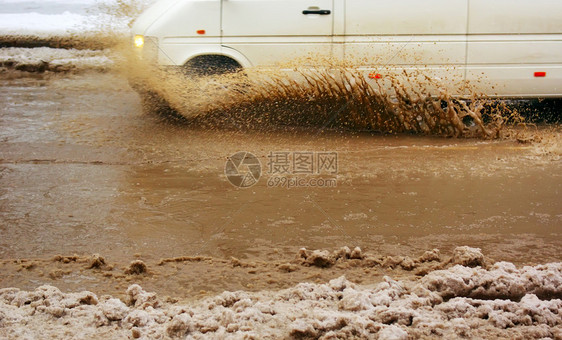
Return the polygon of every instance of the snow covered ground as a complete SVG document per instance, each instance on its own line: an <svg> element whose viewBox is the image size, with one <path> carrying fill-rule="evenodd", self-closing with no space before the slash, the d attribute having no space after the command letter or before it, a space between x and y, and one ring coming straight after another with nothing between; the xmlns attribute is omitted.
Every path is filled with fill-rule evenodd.
<svg viewBox="0 0 562 340"><path fill-rule="evenodd" d="M13 35L35 36L39 37L60 36L75 34L86 34L103 30L109 30L122 34L128 33L128 25L134 17L126 17L120 12L111 13L112 6L116 7L116 0L0 0L0 36ZM134 3L144 6L153 0L125 0L124 3Z"/></svg>
<svg viewBox="0 0 562 340"><path fill-rule="evenodd" d="M88 12L93 10L97 2L96 0L39 0L0 0L0 35L30 35L43 37L53 35L65 35L80 31L82 32L95 29L94 20L95 15Z"/></svg>
<svg viewBox="0 0 562 340"><path fill-rule="evenodd" d="M341 277L324 284L301 283L291 288L275 292L225 292L217 296L187 304L163 301L155 294L144 291L139 285L130 285L124 301L108 296L99 297L90 292L64 293L52 286L42 286L31 292L10 288L0 290L0 337L15 338L59 338L63 337L84 338L214 338L319 338L324 339L359 338L372 339L445 338L486 338L561 339L562 333L562 262L519 268L508 262L499 262L484 268L478 265L484 260L478 248L458 247L453 257L454 263L463 263L441 270L436 270L419 279L396 281L388 277L375 286L359 286Z"/></svg>
<svg viewBox="0 0 562 340"><path fill-rule="evenodd" d="M0 67L34 72L41 71L64 71L84 69L104 70L112 67L115 54L110 51L92 51L91 49L105 48L112 45L111 41L102 41L106 35L127 37L129 32L129 24L134 17L128 17L121 11L117 10L117 0L0 0L0 42L7 46L18 46L28 47L47 46L36 48L0 48ZM150 0L125 0L124 3L134 3L145 6ZM48 48L48 46L63 47L68 49ZM79 51L71 47L81 46Z"/></svg>
<svg viewBox="0 0 562 340"><path fill-rule="evenodd" d="M59 49L44 47L38 48L6 48L0 49L0 66L11 68L22 71L37 72L49 71L58 72L64 72L76 70L91 70L104 71L113 66L115 61L110 57L111 52L107 51L64 49Z"/></svg>

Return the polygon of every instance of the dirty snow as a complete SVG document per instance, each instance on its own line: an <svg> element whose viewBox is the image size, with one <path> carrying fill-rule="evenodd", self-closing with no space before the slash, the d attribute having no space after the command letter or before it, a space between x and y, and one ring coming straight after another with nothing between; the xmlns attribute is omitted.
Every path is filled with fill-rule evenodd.
<svg viewBox="0 0 562 340"><path fill-rule="evenodd" d="M14 288L0 289L0 337L17 338L56 338L61 336L79 338L111 337L116 338L238 338L361 338L402 339L424 337L445 337L562 338L562 262L517 268L509 262L498 262L487 267L455 265L447 269L433 271L419 279L413 278L397 281L385 275L383 282L373 285L357 285L342 276L323 284L301 283L291 288L275 292L225 292L216 296L185 304L166 301L134 284L128 288L124 301L108 296L99 297L90 292L64 293L52 286L42 286L33 291L23 291ZM467 247L454 250L457 256L479 253L477 249ZM435 249L423 255L428 259L439 257ZM348 247L341 255L352 256ZM327 258L325 253L315 252L318 257ZM309 259L315 253L303 251Z"/></svg>
<svg viewBox="0 0 562 340"><path fill-rule="evenodd" d="M65 35L74 32L80 29L91 30L95 27L88 24L88 17L83 15L67 12L59 14L45 14L30 12L32 13L19 13L15 14L9 13L0 13L0 35L30 35L39 36L58 35L56 36Z"/></svg>
<svg viewBox="0 0 562 340"><path fill-rule="evenodd" d="M83 69L104 70L113 66L115 57L110 51L66 49L59 49L43 47L37 48L4 48L0 49L0 66L26 71L67 71L75 69Z"/></svg>
<svg viewBox="0 0 562 340"><path fill-rule="evenodd" d="M0 0L0 35L30 35L42 37L53 35L67 35L73 32L82 31L93 30L93 14L87 12L96 5L96 0L80 0L76 1L62 0Z"/></svg>
<svg viewBox="0 0 562 340"><path fill-rule="evenodd" d="M66 36L74 34L84 34L102 29L110 29L114 32L128 33L128 24L132 18L116 18L107 13L100 13L99 6L103 4L111 6L117 0L79 0L75 1L67 0L0 0L0 36L35 36L39 37L56 36ZM151 1L144 1L145 4Z"/></svg>

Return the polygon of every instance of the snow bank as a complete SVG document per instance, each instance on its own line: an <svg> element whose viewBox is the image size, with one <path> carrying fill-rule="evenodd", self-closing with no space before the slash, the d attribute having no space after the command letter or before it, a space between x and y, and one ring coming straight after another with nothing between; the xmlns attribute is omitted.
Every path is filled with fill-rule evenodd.
<svg viewBox="0 0 562 340"><path fill-rule="evenodd" d="M80 0L76 1L62 0L27 0L23 1L5 0L0 0L0 36L28 36L41 37L78 35L102 31L109 31L120 34L128 34L129 30L128 25L134 17L117 16L110 12L112 8L118 9L119 4L114 0ZM138 0L137 3L147 5L148 1ZM131 4L136 2L131 0Z"/></svg>
<svg viewBox="0 0 562 340"><path fill-rule="evenodd" d="M375 256L371 254L364 254L360 248L356 247L352 250L346 246L332 252L325 250L316 250L310 251L304 248L300 249L295 258L295 263L307 266L312 266L324 268L347 262L353 262L354 266L372 267L377 266L388 268L401 268L405 270L409 270L418 269L423 270L427 263L432 262L439 262L434 265L439 268L448 263L441 263L440 253L438 249L427 251L420 257L413 259L407 256ZM472 259L475 253L480 253L480 249L467 247L458 247L455 251L455 256L450 260L457 264L459 256L464 261L466 259ZM483 255L480 262L468 261L467 265L483 265Z"/></svg>
<svg viewBox="0 0 562 340"><path fill-rule="evenodd" d="M448 269L434 271L420 279L396 281L388 277L375 286L357 286L342 276L325 284L303 283L278 292L225 292L217 296L188 304L163 303L156 294L144 291L138 284L128 287L126 302L108 296L98 297L90 292L64 293L52 286L42 286L31 292L10 288L0 290L0 337L17 338L67 337L69 333L76 338L106 337L117 338L237 338L363 338L402 339L421 337L447 337L561 338L562 334L562 262L516 268L512 263L499 262L486 269L456 265ZM435 258L435 252L428 252L424 257ZM316 253L321 258L326 258L325 254ZM351 255L351 251L342 253Z"/></svg>
<svg viewBox="0 0 562 340"><path fill-rule="evenodd" d="M95 29L95 25L91 25L92 19L83 15L69 12L65 12L60 14L44 14L31 12L29 13L7 13L0 14L0 35L30 35L42 37L52 35L64 35L81 30L91 30Z"/></svg>
<svg viewBox="0 0 562 340"><path fill-rule="evenodd" d="M460 296L473 297L483 299L508 299L517 300L528 294L532 294L547 298L557 297L562 299L562 280L561 263L546 264L533 267L526 266L518 270L512 263L504 262L498 262L491 266L490 270L479 268L470 268L458 265L447 270L435 271L422 278L426 288L439 293L443 297L448 298Z"/></svg>
<svg viewBox="0 0 562 340"><path fill-rule="evenodd" d="M39 72L48 71L68 71L81 69L104 70L111 68L115 63L110 57L111 51L101 51L68 49L59 49L44 47L38 48L4 48L0 49L0 66L23 71Z"/></svg>

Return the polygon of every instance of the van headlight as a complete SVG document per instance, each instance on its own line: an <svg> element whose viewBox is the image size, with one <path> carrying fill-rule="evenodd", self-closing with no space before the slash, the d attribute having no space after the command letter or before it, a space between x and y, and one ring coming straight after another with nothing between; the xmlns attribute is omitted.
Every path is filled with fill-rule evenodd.
<svg viewBox="0 0 562 340"><path fill-rule="evenodd" d="M140 35L135 35L134 38L134 46L138 48L142 48L144 45L144 36Z"/></svg>
<svg viewBox="0 0 562 340"><path fill-rule="evenodd" d="M135 35L133 39L133 43L139 57L148 62L156 62L158 58L158 38L149 36Z"/></svg>

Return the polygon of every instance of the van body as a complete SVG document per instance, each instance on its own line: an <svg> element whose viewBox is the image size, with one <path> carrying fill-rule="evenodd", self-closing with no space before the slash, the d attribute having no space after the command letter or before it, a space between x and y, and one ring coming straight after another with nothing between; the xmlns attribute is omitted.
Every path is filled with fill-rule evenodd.
<svg viewBox="0 0 562 340"><path fill-rule="evenodd" d="M135 44L143 58L163 66L184 66L197 61L197 65L220 62L244 68L275 65L293 60L309 60L313 67L315 57L326 57L345 61L364 71L367 78L375 69L384 72L419 69L443 80L466 80L479 86L479 90L489 96L516 98L533 97L562 97L562 0L396 0L392 1L374 0L160 0L147 9L135 22L132 28Z"/></svg>

